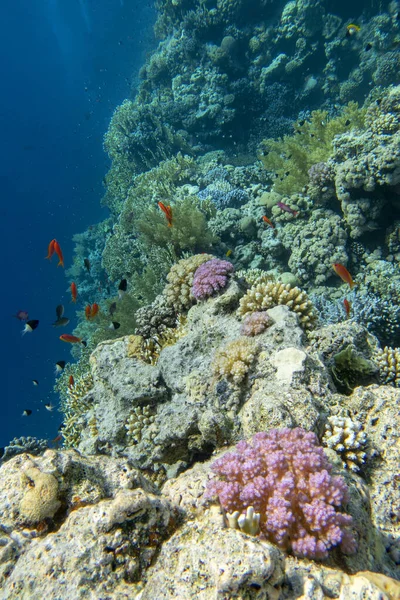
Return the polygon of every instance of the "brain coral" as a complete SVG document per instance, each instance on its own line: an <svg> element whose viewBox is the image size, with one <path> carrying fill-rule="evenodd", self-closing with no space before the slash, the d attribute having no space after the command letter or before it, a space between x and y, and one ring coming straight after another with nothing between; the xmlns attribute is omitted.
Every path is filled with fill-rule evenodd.
<svg viewBox="0 0 400 600"><path fill-rule="evenodd" d="M163 294L168 305L172 306L177 312L188 310L195 301L195 299L191 292L194 274L198 267L202 264L214 258L211 254L198 254L186 259L182 259L171 268L167 276L167 285L165 286Z"/></svg>
<svg viewBox="0 0 400 600"><path fill-rule="evenodd" d="M198 300L202 300L211 296L225 287L228 282L228 276L234 269L232 264L227 261L215 258L200 265L195 272L193 280L193 285L191 289L192 295Z"/></svg>
<svg viewBox="0 0 400 600"><path fill-rule="evenodd" d="M236 447L236 451L228 453L216 460L211 469L219 477L210 481L206 493L208 497L216 495L225 511L245 513L250 506L260 514L260 528L263 535L284 550L291 550L296 555L316 559L326 558L330 549L338 544L344 552L351 553L356 550L356 542L349 528L352 522L352 517L337 510L347 500L348 490L342 477L330 475L331 466L318 442L316 435L301 428L289 429L285 428L256 434L249 442L241 441Z"/></svg>
<svg viewBox="0 0 400 600"><path fill-rule="evenodd" d="M316 315L312 304L305 292L296 287L278 282L254 284L240 301L240 304L236 314L240 317L244 317L245 315L259 311L264 311L277 305L286 305L298 315L300 323L303 329L307 330L314 327L316 320Z"/></svg>

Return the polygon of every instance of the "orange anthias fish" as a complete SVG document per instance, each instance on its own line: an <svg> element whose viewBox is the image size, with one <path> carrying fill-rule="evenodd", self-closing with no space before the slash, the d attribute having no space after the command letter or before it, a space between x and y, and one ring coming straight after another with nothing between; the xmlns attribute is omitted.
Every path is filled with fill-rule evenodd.
<svg viewBox="0 0 400 600"><path fill-rule="evenodd" d="M44 258L51 260L55 250L55 244L56 240L54 239L50 241L48 248L48 253L46 257Z"/></svg>
<svg viewBox="0 0 400 600"><path fill-rule="evenodd" d="M79 343L86 347L87 343L79 337L69 334L63 334L58 338L62 341L68 343L74 344Z"/></svg>
<svg viewBox="0 0 400 600"><path fill-rule="evenodd" d="M90 320L91 316L91 306L89 303L85 308L85 316L86 320Z"/></svg>
<svg viewBox="0 0 400 600"><path fill-rule="evenodd" d="M160 201L159 200L158 205L160 208L164 213L167 219L168 223L168 227L172 227L172 210L170 205L166 206Z"/></svg>
<svg viewBox="0 0 400 600"><path fill-rule="evenodd" d="M69 378L69 388L72 388L75 384L73 375L70 375Z"/></svg>
<svg viewBox="0 0 400 600"><path fill-rule="evenodd" d="M99 311L99 306L97 303L93 303L93 305L88 304L85 308L85 316L87 320L91 320L95 318Z"/></svg>
<svg viewBox="0 0 400 600"><path fill-rule="evenodd" d="M351 317L350 316L351 308L351 304L346 297L343 301L343 303L345 310L347 318Z"/></svg>
<svg viewBox="0 0 400 600"><path fill-rule="evenodd" d="M270 227L274 229L275 227L271 220L267 217L264 214L262 217L263 221L269 225Z"/></svg>
<svg viewBox="0 0 400 600"><path fill-rule="evenodd" d="M351 290L356 284L353 280L351 275L345 266L339 263L335 263L332 265L335 272L344 282L349 284Z"/></svg>
<svg viewBox="0 0 400 600"><path fill-rule="evenodd" d="M54 240L54 250L56 253L59 259L58 265L56 266L60 266L64 267L64 260L61 248L57 240Z"/></svg>
<svg viewBox="0 0 400 600"><path fill-rule="evenodd" d="M71 291L71 301L74 303L76 303L77 295L77 287L75 283L76 282L72 282L70 287Z"/></svg>

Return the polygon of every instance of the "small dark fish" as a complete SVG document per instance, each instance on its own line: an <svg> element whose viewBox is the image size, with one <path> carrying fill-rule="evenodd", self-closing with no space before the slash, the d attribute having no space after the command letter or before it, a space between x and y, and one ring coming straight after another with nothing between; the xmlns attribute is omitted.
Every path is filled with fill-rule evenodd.
<svg viewBox="0 0 400 600"><path fill-rule="evenodd" d="M305 120L299 121L299 126L303 126L305 124Z"/></svg>
<svg viewBox="0 0 400 600"><path fill-rule="evenodd" d="M371 43L367 43L367 45L365 47L365 51L370 51L372 48L373 47Z"/></svg>
<svg viewBox="0 0 400 600"><path fill-rule="evenodd" d="M0 459L3 457L5 450L4 446L3 448L2 446L0 449Z"/></svg>
<svg viewBox="0 0 400 600"><path fill-rule="evenodd" d="M88 258L85 258L84 261L84 265L88 273L90 273L91 266L90 262Z"/></svg>
<svg viewBox="0 0 400 600"><path fill-rule="evenodd" d="M55 366L55 370L56 374L57 374L61 373L64 369L66 364L66 362L62 360L63 361L58 361Z"/></svg>
<svg viewBox="0 0 400 600"><path fill-rule="evenodd" d="M16 314L12 316L14 317L21 321L27 321L29 318L28 312L23 310L18 310Z"/></svg>
<svg viewBox="0 0 400 600"><path fill-rule="evenodd" d="M127 281L126 279L122 279L119 285L118 289L118 293L120 300L126 292L127 290Z"/></svg>
<svg viewBox="0 0 400 600"><path fill-rule="evenodd" d="M348 118L345 123L345 126L349 126L351 122Z"/></svg>
<svg viewBox="0 0 400 600"><path fill-rule="evenodd" d="M109 329L114 330L116 330L120 328L120 323L115 321L114 321L109 325Z"/></svg>
<svg viewBox="0 0 400 600"><path fill-rule="evenodd" d="M33 381L32 379L32 382L34 386L38 386L39 385L39 381L34 379Z"/></svg>
<svg viewBox="0 0 400 600"><path fill-rule="evenodd" d="M62 318L56 320L52 325L54 327L58 327L65 326L70 323L70 319L66 317L62 317Z"/></svg>
<svg viewBox="0 0 400 600"><path fill-rule="evenodd" d="M61 319L63 317L64 313L64 306L62 304L58 304L56 308L56 312L57 320Z"/></svg>
<svg viewBox="0 0 400 600"><path fill-rule="evenodd" d="M32 414L32 410L28 409L25 409L22 414L22 416L30 416Z"/></svg>
<svg viewBox="0 0 400 600"><path fill-rule="evenodd" d="M110 316L113 316L117 309L117 302L114 301L109 307L109 312Z"/></svg>
<svg viewBox="0 0 400 600"><path fill-rule="evenodd" d="M290 171L288 171L284 174L285 176L286 178L290 173Z"/></svg>
<svg viewBox="0 0 400 600"><path fill-rule="evenodd" d="M382 99L378 99L377 98L376 103L379 107L382 101Z"/></svg>
<svg viewBox="0 0 400 600"><path fill-rule="evenodd" d="M37 328L39 324L39 320L29 320L31 321L27 321L24 328L22 332L22 336L23 335L28 332L30 333L31 332Z"/></svg>

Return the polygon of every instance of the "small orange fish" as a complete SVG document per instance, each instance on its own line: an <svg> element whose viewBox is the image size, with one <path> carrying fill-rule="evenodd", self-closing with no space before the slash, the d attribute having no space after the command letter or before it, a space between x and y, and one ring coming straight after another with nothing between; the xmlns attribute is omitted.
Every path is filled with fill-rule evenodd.
<svg viewBox="0 0 400 600"><path fill-rule="evenodd" d="M350 316L351 308L351 304L346 297L343 301L343 303L345 310L347 318L351 317Z"/></svg>
<svg viewBox="0 0 400 600"><path fill-rule="evenodd" d="M351 290L356 284L353 280L351 275L345 266L339 263L334 263L332 266L335 272L344 282L349 284Z"/></svg>
<svg viewBox="0 0 400 600"><path fill-rule="evenodd" d="M75 387L74 386L75 384L73 375L70 375L69 378L69 388Z"/></svg>
<svg viewBox="0 0 400 600"><path fill-rule="evenodd" d="M48 253L46 257L44 258L51 260L52 257L54 253L55 249L54 245L56 241L54 238L49 244L48 249Z"/></svg>
<svg viewBox="0 0 400 600"><path fill-rule="evenodd" d="M89 303L85 308L85 318L88 320L90 320L91 316L91 306Z"/></svg>
<svg viewBox="0 0 400 600"><path fill-rule="evenodd" d="M262 217L263 221L269 225L270 227L274 229L275 227L274 225L269 218L264 215Z"/></svg>
<svg viewBox="0 0 400 600"><path fill-rule="evenodd" d="M64 260L61 248L57 240L54 240L54 250L56 253L59 259L58 265L56 266L60 266L64 267Z"/></svg>
<svg viewBox="0 0 400 600"><path fill-rule="evenodd" d="M99 305L97 303L93 303L93 305L91 307L91 319L95 318L99 311Z"/></svg>
<svg viewBox="0 0 400 600"><path fill-rule="evenodd" d="M77 287L75 283L76 282L72 282L70 287L71 291L71 301L74 303L76 303L77 295Z"/></svg>
<svg viewBox="0 0 400 600"><path fill-rule="evenodd" d="M159 200L158 205L160 208L164 213L167 219L168 223L168 227L172 227L172 210L170 205L166 206L160 201Z"/></svg>
<svg viewBox="0 0 400 600"><path fill-rule="evenodd" d="M74 344L79 343L86 347L87 343L79 337L69 334L63 334L58 338L62 341L68 343Z"/></svg>

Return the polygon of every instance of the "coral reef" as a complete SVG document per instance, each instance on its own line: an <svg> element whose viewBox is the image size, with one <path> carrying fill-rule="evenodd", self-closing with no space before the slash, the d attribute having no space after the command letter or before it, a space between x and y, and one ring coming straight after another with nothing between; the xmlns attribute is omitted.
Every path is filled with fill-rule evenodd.
<svg viewBox="0 0 400 600"><path fill-rule="evenodd" d="M219 477L208 484L207 495L212 496L217 495L224 510L244 512L251 506L260 514L260 529L267 539L274 542L281 548L291 550L297 555L312 558L326 558L330 549L339 544L344 552L355 552L356 542L349 528L352 522L351 516L336 511L348 498L348 490L343 478L330 475L331 467L315 435L300 428L292 429L271 430L267 433L258 433L248 442L239 442L234 453L227 453L213 464L212 469Z"/></svg>
<svg viewBox="0 0 400 600"><path fill-rule="evenodd" d="M327 420L324 435L322 439L322 444L327 448L331 449L339 455L345 467L357 473L365 461L367 456L365 451L367 442L366 434L362 427L361 423L348 417L343 417L332 415Z"/></svg>
<svg viewBox="0 0 400 600"><path fill-rule="evenodd" d="M383 350L379 349L374 356L375 361L379 368L380 377L382 382L396 387L400 387L400 349L396 348L384 347Z"/></svg>
<svg viewBox="0 0 400 600"><path fill-rule="evenodd" d="M191 291L193 284L194 274L200 265L213 259L214 257L208 254L199 254L186 259L182 259L172 267L167 276L167 284L163 292L166 303L174 308L178 312L188 309L195 301Z"/></svg>
<svg viewBox="0 0 400 600"><path fill-rule="evenodd" d="M254 362L259 349L256 342L243 337L228 343L227 345L219 349L214 357L213 370L217 376L229 378L236 384L240 384L243 380Z"/></svg>
<svg viewBox="0 0 400 600"><path fill-rule="evenodd" d="M227 261L214 258L200 265L195 271L193 279L193 284L191 289L191 293L196 300L203 300L213 295L217 292L226 287L228 283L228 276L234 269L232 264Z"/></svg>
<svg viewBox="0 0 400 600"><path fill-rule="evenodd" d="M240 305L237 311L237 315L242 318L249 313L263 311L277 305L286 305L298 315L301 326L306 330L313 328L315 326L316 316L311 302L308 298L307 294L296 287L291 287L290 283L285 285L279 282L272 282L268 283L254 284L240 301Z"/></svg>

